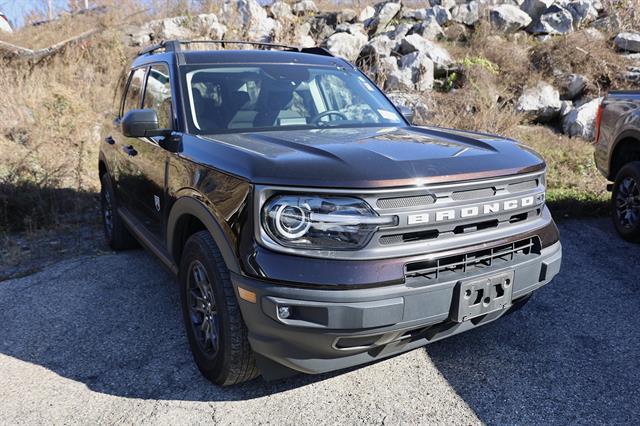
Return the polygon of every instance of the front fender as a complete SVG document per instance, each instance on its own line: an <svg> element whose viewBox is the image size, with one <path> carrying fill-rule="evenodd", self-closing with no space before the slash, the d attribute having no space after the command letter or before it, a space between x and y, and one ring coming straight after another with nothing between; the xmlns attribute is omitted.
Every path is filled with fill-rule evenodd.
<svg viewBox="0 0 640 426"><path fill-rule="evenodd" d="M176 227L180 218L187 214L196 217L206 228L212 236L222 255L228 269L236 273L240 273L240 269L237 254L233 243L224 231L222 227L212 211L202 202L190 196L182 196L175 201L172 207L168 218L167 227L167 246L172 257L176 260L176 255L174 247L176 232Z"/></svg>

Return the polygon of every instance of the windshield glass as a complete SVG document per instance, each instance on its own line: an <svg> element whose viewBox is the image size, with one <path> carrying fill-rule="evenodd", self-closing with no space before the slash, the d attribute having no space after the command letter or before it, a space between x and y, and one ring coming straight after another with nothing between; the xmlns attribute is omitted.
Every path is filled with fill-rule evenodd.
<svg viewBox="0 0 640 426"><path fill-rule="evenodd" d="M405 122L386 98L360 73L342 68L335 67L270 64L251 64L246 66L213 66L187 67L184 74L190 120L195 133L203 134L267 130L280 130L291 128L352 127L369 126L404 126Z"/></svg>

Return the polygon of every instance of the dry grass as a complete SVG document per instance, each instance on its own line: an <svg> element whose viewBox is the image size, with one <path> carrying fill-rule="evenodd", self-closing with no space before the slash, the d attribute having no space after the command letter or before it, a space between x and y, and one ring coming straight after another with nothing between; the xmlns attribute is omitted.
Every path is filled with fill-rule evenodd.
<svg viewBox="0 0 640 426"><path fill-rule="evenodd" d="M547 164L547 199L551 209L557 217L576 217L607 214L610 194L606 191L606 180L597 170L594 163L594 149L592 144L579 139L573 139L555 133L547 127L541 126L517 126L506 135L520 141L542 155Z"/></svg>
<svg viewBox="0 0 640 426"><path fill-rule="evenodd" d="M54 225L64 216L73 216L77 221L88 206L98 187L96 165L101 125L108 120L112 109L114 85L130 54L123 49L119 33L112 31L105 32L38 65L5 63L0 67L0 92L9 102L0 103L0 115L6 117L0 124L0 230L33 229ZM64 19L48 28L42 28L40 36L30 44L25 43L20 31L13 39L31 47L45 45L77 33L74 21Z"/></svg>

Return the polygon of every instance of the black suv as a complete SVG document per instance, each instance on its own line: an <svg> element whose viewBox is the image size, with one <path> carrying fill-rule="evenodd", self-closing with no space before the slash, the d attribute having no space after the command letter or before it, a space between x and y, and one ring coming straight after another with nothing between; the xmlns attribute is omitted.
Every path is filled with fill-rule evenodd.
<svg viewBox="0 0 640 426"><path fill-rule="evenodd" d="M534 290L549 282L560 271L561 253L558 231L545 204L545 164L539 156L517 142L491 135L411 125L410 112L395 106L361 71L319 48L303 49L261 44L257 50L189 50L190 42L168 42L145 49L135 60L126 79L114 124L100 149L99 167L104 225L107 240L113 249L129 248L137 240L157 256L178 278L187 334L198 368L213 382L224 385L249 380L260 373L269 380L296 372L321 373L385 358L485 324L525 304Z"/></svg>

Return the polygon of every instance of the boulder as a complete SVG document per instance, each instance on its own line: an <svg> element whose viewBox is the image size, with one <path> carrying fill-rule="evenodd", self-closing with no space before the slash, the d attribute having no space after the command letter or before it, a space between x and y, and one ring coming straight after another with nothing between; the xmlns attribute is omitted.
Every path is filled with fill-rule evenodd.
<svg viewBox="0 0 640 426"><path fill-rule="evenodd" d="M11 26L7 20L2 17L0 17L0 33L4 32L5 33L9 34L13 33L13 30Z"/></svg>
<svg viewBox="0 0 640 426"><path fill-rule="evenodd" d="M478 22L479 18L479 6L477 1L471 1L471 2L455 6L451 11L451 16L453 21L467 25L472 26Z"/></svg>
<svg viewBox="0 0 640 426"><path fill-rule="evenodd" d="M367 7L363 8L358 16L358 20L359 22L363 22L367 21L371 19L375 16L376 11L375 10L372 6L365 6Z"/></svg>
<svg viewBox="0 0 640 426"><path fill-rule="evenodd" d="M348 9L348 8L340 11L337 16L337 22L340 23L352 23L356 22L356 17L357 19L358 15L353 9Z"/></svg>
<svg viewBox="0 0 640 426"><path fill-rule="evenodd" d="M247 37L250 41L269 42L273 40L275 34L280 27L279 23L275 20L268 17L267 12L256 0L225 0L222 9L222 16L226 25L232 28L241 29L245 29L248 35Z"/></svg>
<svg viewBox="0 0 640 426"><path fill-rule="evenodd" d="M450 10L454 7L459 3L463 3L465 1L463 0L459 1L453 0L429 0L428 2L431 7L437 6L441 6L448 10Z"/></svg>
<svg viewBox="0 0 640 426"><path fill-rule="evenodd" d="M558 114L562 106L560 99L559 92L550 85L544 82L540 82L535 86L526 88L518 100L516 106L517 111L525 114L529 119L540 122L547 122L555 118Z"/></svg>
<svg viewBox="0 0 640 426"><path fill-rule="evenodd" d="M434 66L436 70L446 70L453 64L453 60L448 51L434 42L426 39L418 34L411 34L402 39L399 49L401 54L405 55L416 51L424 53L426 56L434 62Z"/></svg>
<svg viewBox="0 0 640 426"><path fill-rule="evenodd" d="M595 29L602 31L609 32L618 32L621 28L621 24L617 16L611 15L601 18L597 19L590 25Z"/></svg>
<svg viewBox="0 0 640 426"><path fill-rule="evenodd" d="M389 36L383 34L372 38L361 50L356 63L359 68L366 71L370 71L376 80L380 81L382 75L387 75L397 67L391 68L387 64L383 64L383 58L390 58L392 54L391 52L396 50L398 42L389 38ZM392 61L395 63L397 59L393 58Z"/></svg>
<svg viewBox="0 0 640 426"><path fill-rule="evenodd" d="M414 25L410 24L412 23L403 22L398 25L394 30L387 33L391 39L399 39L407 35Z"/></svg>
<svg viewBox="0 0 640 426"><path fill-rule="evenodd" d="M412 77L412 70L409 68L403 68L401 69L396 66L395 69L390 69L385 75L386 77L384 85L384 89L388 91L414 91L414 85ZM387 64L391 64L391 62L386 60Z"/></svg>
<svg viewBox="0 0 640 426"><path fill-rule="evenodd" d="M397 49L399 43L395 40L392 40L389 36L385 35L376 36L369 40L368 44L363 48L363 52L366 50L380 57L387 56L391 56L391 52Z"/></svg>
<svg viewBox="0 0 640 426"><path fill-rule="evenodd" d="M400 70L409 69L411 72L411 79L414 89L420 91L430 90L433 88L434 78L434 64L432 60L427 57L424 53L416 51L401 57L400 62Z"/></svg>
<svg viewBox="0 0 640 426"><path fill-rule="evenodd" d="M441 26L437 23L435 19L431 17L430 19L427 19L420 23L413 26L409 33L412 34L418 34L425 38L429 40L438 40L443 39L445 35L444 31Z"/></svg>
<svg viewBox="0 0 640 426"><path fill-rule="evenodd" d="M123 40L127 46L143 46L149 44L151 41L151 37L153 30L147 25L128 25L123 28L124 37Z"/></svg>
<svg viewBox="0 0 640 426"><path fill-rule="evenodd" d="M563 74L555 81L559 89L560 97L563 100L573 100L581 94L585 88L587 83L587 79L584 75L576 74Z"/></svg>
<svg viewBox="0 0 640 426"><path fill-rule="evenodd" d="M314 36L317 40L324 40L334 33L337 25L337 12L322 12L314 15L308 22L311 26L310 35Z"/></svg>
<svg viewBox="0 0 640 426"><path fill-rule="evenodd" d="M287 3L283 1L276 1L270 5L269 9L271 17L277 20L290 20L294 18L291 6Z"/></svg>
<svg viewBox="0 0 640 426"><path fill-rule="evenodd" d="M570 113L574 108L573 104L571 101L567 100L563 100L562 102L561 100L561 107L559 113L559 117L563 117Z"/></svg>
<svg viewBox="0 0 640 426"><path fill-rule="evenodd" d="M400 1L386 1L375 5L376 12L369 25L372 31L376 33L380 33L384 31L387 27L391 21L400 11L402 7Z"/></svg>
<svg viewBox="0 0 640 426"><path fill-rule="evenodd" d="M640 52L640 32L624 32L620 33L615 37L614 42L618 49L623 51L627 51L636 53Z"/></svg>
<svg viewBox="0 0 640 426"><path fill-rule="evenodd" d="M586 140L593 140L595 137L595 124L598 108L603 98L597 98L574 109L566 115L564 117L562 121L562 128L564 133L571 137L580 137Z"/></svg>
<svg viewBox="0 0 640 426"><path fill-rule="evenodd" d="M539 19L546 9L550 7L553 4L555 0L525 0L520 7L522 11L528 14L533 21Z"/></svg>
<svg viewBox="0 0 640 426"><path fill-rule="evenodd" d="M627 81L636 85L640 83L640 67L634 66L630 66L626 68L626 70L622 75L622 77Z"/></svg>
<svg viewBox="0 0 640 426"><path fill-rule="evenodd" d="M187 27L188 20L186 16L178 16L175 17L152 21L149 24L153 31L154 39L190 39L194 37L195 33L196 32Z"/></svg>
<svg viewBox="0 0 640 426"><path fill-rule="evenodd" d="M571 32L573 29L573 18L571 13L566 9L560 6L554 4L547 9L544 13L527 28L527 31L533 34L547 34L551 35L564 34Z"/></svg>
<svg viewBox="0 0 640 426"><path fill-rule="evenodd" d="M298 34L295 38L296 45L300 47L305 48L315 47L317 44L316 42L311 36L303 34Z"/></svg>
<svg viewBox="0 0 640 426"><path fill-rule="evenodd" d="M336 26L336 32L344 32L352 34L361 33L359 34L364 34L364 25L361 23L357 23L353 24L349 23L342 23Z"/></svg>
<svg viewBox="0 0 640 426"><path fill-rule="evenodd" d="M306 15L310 15L318 12L318 8L315 3L311 0L303 0L297 2L292 6L292 10L295 15L301 16Z"/></svg>
<svg viewBox="0 0 640 426"><path fill-rule="evenodd" d="M442 26L452 20L452 16L448 9L441 6L434 6L430 9L428 9L428 16L433 16L438 24Z"/></svg>
<svg viewBox="0 0 640 426"><path fill-rule="evenodd" d="M594 2L591 0L574 0L570 2L564 7L571 13L573 20L573 26L575 30L582 26L593 21L598 18L598 11L594 6Z"/></svg>
<svg viewBox="0 0 640 426"><path fill-rule="evenodd" d="M494 29L507 33L514 33L526 27L531 23L532 19L529 15L517 7L512 5L508 5L504 4L491 8L489 14L489 22Z"/></svg>
<svg viewBox="0 0 640 426"><path fill-rule="evenodd" d="M326 41L327 49L334 55L344 58L350 61L355 61L358 57L361 50L368 40L366 35L359 33L354 34L343 32L332 34Z"/></svg>

